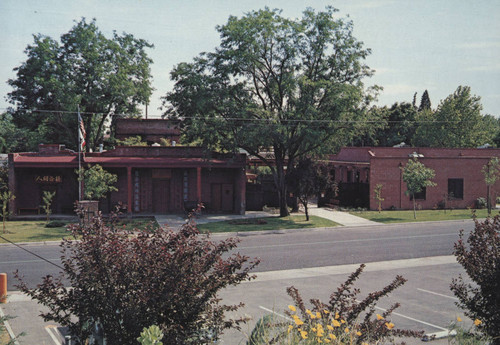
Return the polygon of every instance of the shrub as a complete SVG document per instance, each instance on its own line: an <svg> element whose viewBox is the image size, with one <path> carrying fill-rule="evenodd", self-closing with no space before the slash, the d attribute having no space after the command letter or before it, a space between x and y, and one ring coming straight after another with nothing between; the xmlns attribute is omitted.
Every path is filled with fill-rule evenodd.
<svg viewBox="0 0 500 345"><path fill-rule="evenodd" d="M461 230L459 240L454 246L454 254L473 283L466 282L461 275L452 281L451 289L459 301L457 305L463 309L469 318L481 320L478 329L494 339L494 344L500 344L500 298L500 215L493 218L487 218L483 223L474 218L475 227L465 242L463 229Z"/></svg>
<svg viewBox="0 0 500 345"><path fill-rule="evenodd" d="M36 288L31 290L16 271L16 276L21 282L16 286L23 292L47 307L48 311L41 314L45 321L54 321L69 328L71 333L82 343L93 336L92 332L98 325L108 344L137 344L137 339L144 328L156 324L164 334L163 343L167 345L174 344L201 344L200 337L208 332L216 339L226 328L237 327L245 319L225 320L225 312L237 310L241 305L221 305L217 295L219 291L229 285L235 285L250 278L249 271L258 263L238 254L226 254L237 246L237 239L212 242L208 235L201 235L192 220L175 232L161 228L141 230L135 229L136 234L114 227L109 227L97 216L91 225L84 228L72 223L69 228L75 236L79 234L79 241L63 240L61 244L63 272L58 278L46 276Z"/></svg>
<svg viewBox="0 0 500 345"><path fill-rule="evenodd" d="M46 229L47 228L51 228L62 227L66 226L67 223L64 221L57 220L53 220L45 224Z"/></svg>
<svg viewBox="0 0 500 345"><path fill-rule="evenodd" d="M482 197L478 197L476 200L475 204L475 208L478 209L482 209L486 208L487 204L487 202L486 198Z"/></svg>
<svg viewBox="0 0 500 345"><path fill-rule="evenodd" d="M298 290L293 286L288 288L287 292L294 302L285 313L291 318L292 322L279 321L269 317L258 322L246 345L283 344L314 344L323 343L346 344L355 344L387 342L394 341L394 337L422 337L424 332L419 332L394 328L395 326L390 320L391 313L399 307L399 303L394 304L387 310L381 314L375 314L375 307L378 300L403 285L407 281L399 275L388 285L380 291L370 293L362 300L358 302L359 289L353 287L354 283L359 277L365 267L364 263L331 295L328 303L324 303L316 299L310 299L311 309L307 308Z"/></svg>

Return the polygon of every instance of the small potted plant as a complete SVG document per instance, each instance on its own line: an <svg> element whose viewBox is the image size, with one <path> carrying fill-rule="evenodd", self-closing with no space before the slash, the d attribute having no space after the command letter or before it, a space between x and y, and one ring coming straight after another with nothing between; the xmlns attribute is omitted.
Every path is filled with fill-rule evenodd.
<svg viewBox="0 0 500 345"><path fill-rule="evenodd" d="M99 165L88 166L88 169L83 169L77 170L79 183L83 183L82 187L84 200L78 201L78 208L86 221L89 221L93 216L97 215L99 208L99 200L105 197L108 192L117 191L119 190L113 185L117 182L117 175L108 172Z"/></svg>

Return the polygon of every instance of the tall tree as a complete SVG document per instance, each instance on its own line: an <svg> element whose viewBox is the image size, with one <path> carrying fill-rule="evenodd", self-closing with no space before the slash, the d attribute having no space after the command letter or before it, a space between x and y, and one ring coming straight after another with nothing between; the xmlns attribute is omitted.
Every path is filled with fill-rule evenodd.
<svg viewBox="0 0 500 345"><path fill-rule="evenodd" d="M407 187L406 194L411 196L413 203L414 217L416 220L416 201L415 195L423 190L424 188L433 186L437 185L431 180L434 178L435 174L434 170L426 167L423 163L419 162L417 158L409 160L407 164L403 167L401 167L402 171L402 180L406 183Z"/></svg>
<svg viewBox="0 0 500 345"><path fill-rule="evenodd" d="M425 110L419 113L418 118L418 126L415 136L414 144L418 146L443 147L476 147L493 141L493 138L496 133L490 130L486 125L490 121L481 114L482 106L480 102L480 97L471 94L471 89L467 86L459 86L453 94L449 95L446 99L441 101L435 112L431 110Z"/></svg>
<svg viewBox="0 0 500 345"><path fill-rule="evenodd" d="M426 89L422 95L418 111L430 110L431 108L431 103L429 95L427 90Z"/></svg>
<svg viewBox="0 0 500 345"><path fill-rule="evenodd" d="M287 216L285 175L287 167L291 168L297 159L312 152L329 151L349 140L356 125L353 120L361 117L370 100L371 93L365 91L362 79L374 73L362 62L371 52L352 36L353 22L334 18L336 9L328 7L324 12L316 12L310 9L304 10L302 19L293 20L282 17L280 11L268 9L253 11L240 18L231 16L226 24L216 27L221 37L221 44L214 52L201 54L190 63L181 63L174 68L171 77L175 82L174 91L167 94L163 104L168 107L166 116L177 116L183 119L183 132L187 140L197 140L208 147L234 150L241 148L260 159L271 168L279 195L281 216ZM273 158L262 154L263 150L273 153Z"/></svg>
<svg viewBox="0 0 500 345"><path fill-rule="evenodd" d="M94 150L103 139L104 125L110 114L116 113L139 114L138 105L147 103L152 93L150 67L152 60L146 55L146 49L154 47L146 41L125 33L119 36L115 31L112 38L105 37L97 27L95 20L88 22L84 18L67 33L61 36L61 43L47 36L40 34L34 35L34 43L26 47L27 60L15 69L17 78L7 81L15 89L8 95L9 101L17 107L13 115L15 124L39 136L44 143L63 143L73 148L77 147L77 119L76 112L79 105L84 117L88 146Z"/></svg>

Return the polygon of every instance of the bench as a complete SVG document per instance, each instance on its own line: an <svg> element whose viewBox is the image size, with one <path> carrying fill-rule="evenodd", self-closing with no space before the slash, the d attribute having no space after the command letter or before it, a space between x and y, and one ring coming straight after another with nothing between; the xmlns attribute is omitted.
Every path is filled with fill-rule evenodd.
<svg viewBox="0 0 500 345"><path fill-rule="evenodd" d="M40 214L40 210L39 207L35 207L37 208L18 208L18 215L23 215L23 214L27 215L38 214L38 215Z"/></svg>

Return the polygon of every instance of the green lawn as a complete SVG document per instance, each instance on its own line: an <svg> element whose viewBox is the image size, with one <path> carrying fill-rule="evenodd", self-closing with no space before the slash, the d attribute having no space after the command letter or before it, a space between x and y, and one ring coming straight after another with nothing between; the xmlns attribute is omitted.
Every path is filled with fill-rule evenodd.
<svg viewBox="0 0 500 345"><path fill-rule="evenodd" d="M433 221L454 220L471 219L472 215L472 210L466 209L461 209L457 210L417 210L417 217L415 220L413 210L397 211L383 211L379 213L378 211L352 211L348 213L377 222L384 223L395 223L412 222ZM487 209L481 209L479 210L475 210L478 218L487 218ZM498 214L498 211L493 211L492 215Z"/></svg>
<svg viewBox="0 0 500 345"><path fill-rule="evenodd" d="M54 241L60 240L64 237L69 237L72 235L66 230L66 226L51 228L45 228L46 222L41 220L37 220L35 221L10 221L6 222L6 232L4 235L1 223L0 224L0 235L13 242L31 242ZM132 230L137 228L144 229L149 228L152 221L153 228L154 227L159 225L151 219L143 218L139 218L135 219L124 219L120 220L119 226L123 226L127 230ZM5 240L0 238L0 243L8 243ZM65 224L69 224L71 222L65 222Z"/></svg>
<svg viewBox="0 0 500 345"><path fill-rule="evenodd" d="M68 237L72 235L67 231L65 226L61 227L49 228L45 227L46 222L38 220L36 221L10 221L6 222L6 233L4 233L0 224L0 235L13 242L28 242L51 241L56 241L60 240L64 237ZM0 243L8 243L5 240L0 238Z"/></svg>
<svg viewBox="0 0 500 345"><path fill-rule="evenodd" d="M286 217L267 217L261 218L236 220L199 224L198 227L200 231L204 232L208 231L212 233L225 232L242 232L264 230L294 229L324 227L333 227L338 225L337 223L320 217L310 216L310 220L306 221L305 215L293 215Z"/></svg>

